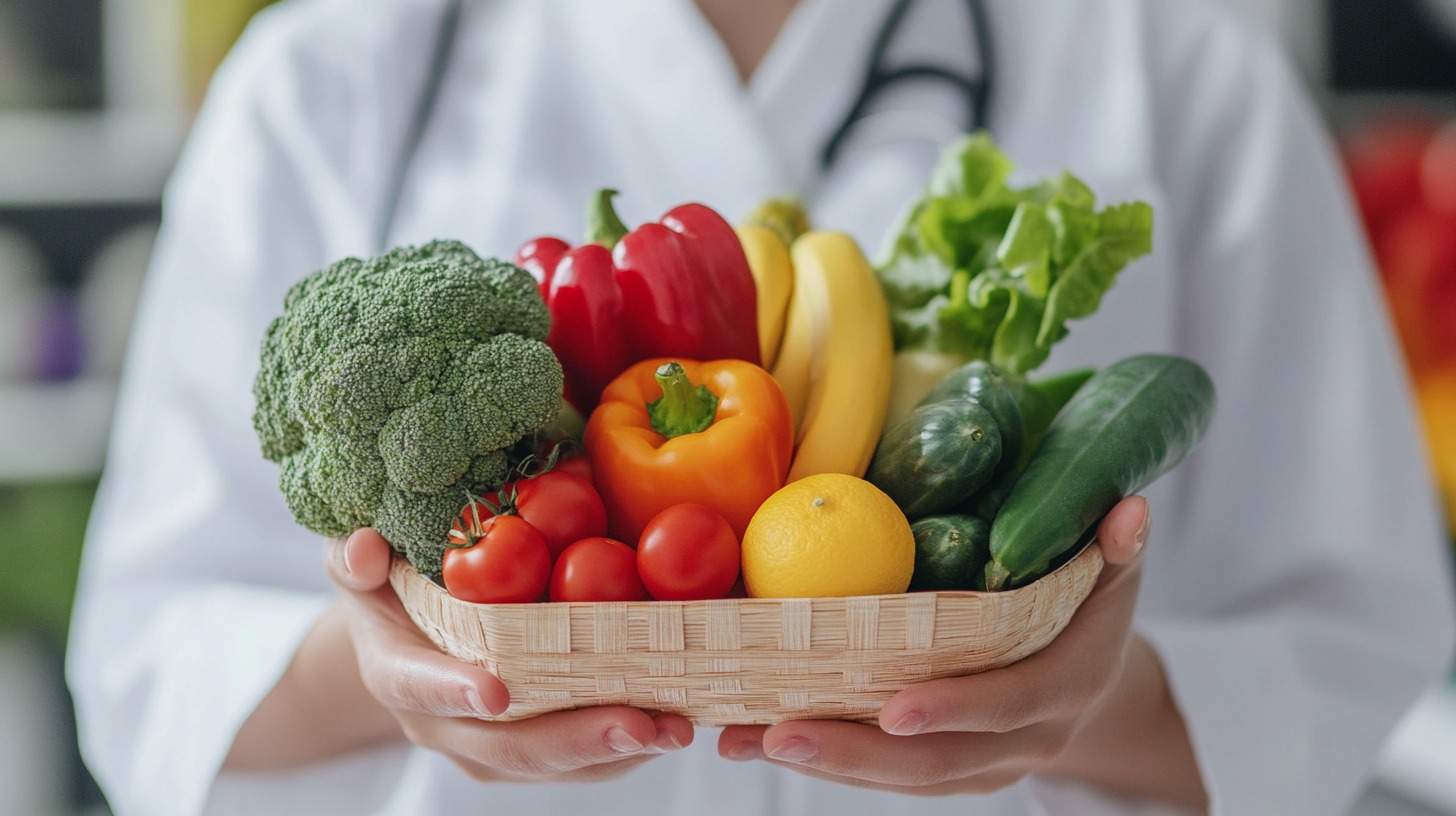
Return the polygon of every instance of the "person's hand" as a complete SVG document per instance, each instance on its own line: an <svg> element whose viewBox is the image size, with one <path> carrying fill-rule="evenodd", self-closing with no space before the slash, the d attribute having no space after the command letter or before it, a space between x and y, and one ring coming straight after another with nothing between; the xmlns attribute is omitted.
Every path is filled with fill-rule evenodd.
<svg viewBox="0 0 1456 816"><path fill-rule="evenodd" d="M805 774L850 785L921 794L993 791L1013 784L1027 774L1048 769L1119 682L1130 650L1130 624L1141 571L1141 551L1148 532L1147 501L1137 496L1119 503L1101 522L1097 534L1106 564L1096 585L1064 631L1043 650L1011 666L974 675L929 681L903 690L885 703L877 725L824 721L795 721L772 726L732 726L720 733L719 755L736 760L764 759Z"/></svg>
<svg viewBox="0 0 1456 816"><path fill-rule="evenodd" d="M653 756L691 744L694 732L691 723L679 715L652 715L629 707L600 707L553 713L515 722L497 723L483 719L503 713L509 704L509 693L499 679L483 669L441 653L412 623L388 582L391 548L376 531L365 529L328 544L327 563L330 576L342 591L348 627L364 685L376 701L394 717L405 737L417 745L441 752L477 780L525 780L592 781L617 777Z"/></svg>

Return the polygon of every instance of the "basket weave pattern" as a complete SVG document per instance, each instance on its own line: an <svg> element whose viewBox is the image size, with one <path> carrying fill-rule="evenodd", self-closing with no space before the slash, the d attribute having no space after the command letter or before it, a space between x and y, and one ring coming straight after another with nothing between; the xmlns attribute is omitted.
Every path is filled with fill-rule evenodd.
<svg viewBox="0 0 1456 816"><path fill-rule="evenodd" d="M413 621L442 651L496 673L511 692L511 706L498 720L514 720L562 709L615 704L680 713L701 726L772 723L792 719L873 720L888 697L914 683L1005 666L1040 650L1060 633L1095 582L1104 562L1094 544L1060 569L1025 587L1000 593L942 592L818 599L745 599L679 602L476 604L460 601L420 575L403 558L396 558L390 580Z"/></svg>

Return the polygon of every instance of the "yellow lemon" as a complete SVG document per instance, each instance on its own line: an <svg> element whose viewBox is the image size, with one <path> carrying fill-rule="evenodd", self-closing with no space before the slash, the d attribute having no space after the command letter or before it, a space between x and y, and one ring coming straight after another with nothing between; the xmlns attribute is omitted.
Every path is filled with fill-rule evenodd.
<svg viewBox="0 0 1456 816"><path fill-rule="evenodd" d="M794 481L770 496L753 516L742 540L742 570L746 588L750 597L829 597L902 593L908 588L915 560L915 539L905 515L885 493L863 479L839 473L824 473Z"/></svg>

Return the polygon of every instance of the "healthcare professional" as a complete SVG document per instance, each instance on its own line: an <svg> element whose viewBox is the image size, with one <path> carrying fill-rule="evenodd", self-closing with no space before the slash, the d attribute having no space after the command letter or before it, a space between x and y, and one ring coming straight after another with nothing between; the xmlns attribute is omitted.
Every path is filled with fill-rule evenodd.
<svg viewBox="0 0 1456 816"><path fill-rule="evenodd" d="M259 16L218 75L165 198L165 220L132 346L108 468L87 543L68 668L85 756L118 814L852 814L1341 814L1358 792L1396 718L1448 666L1454 630L1448 569L1401 363L1334 154L1311 103L1277 53L1204 0L615 0L289 0ZM914 687L891 702L881 726L823 722L697 732L682 718L606 707L499 725L470 715L500 710L504 691L490 675L432 651L381 584L385 543L369 530L328 544L294 524L252 430L252 384L262 335L291 283L339 258L437 238L460 238L484 255L508 256L529 236L578 231L589 192L614 186L628 223L641 223L684 201L703 201L735 219L771 195L799 193L819 224L851 231L871 252L923 183L942 146L975 126L988 127L1028 179L1070 168L1107 201L1146 199L1157 211L1156 252L1125 271L1096 316L1075 324L1045 370L1101 364L1144 350L1185 354L1206 366L1220 391L1217 418L1197 453L1144 494L1121 504L1102 527L1114 563L1074 624L1046 653L1009 669Z"/></svg>

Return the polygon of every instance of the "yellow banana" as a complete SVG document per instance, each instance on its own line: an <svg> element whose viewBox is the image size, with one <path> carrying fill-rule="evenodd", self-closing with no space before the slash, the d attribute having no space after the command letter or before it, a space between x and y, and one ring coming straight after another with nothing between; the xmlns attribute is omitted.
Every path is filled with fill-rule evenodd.
<svg viewBox="0 0 1456 816"><path fill-rule="evenodd" d="M878 279L855 240L842 232L815 230L797 239L790 251L796 279L775 374L789 399L796 425L796 451L787 481L829 471L863 477L882 432L890 397L893 350L887 303Z"/></svg>
<svg viewBox="0 0 1456 816"><path fill-rule="evenodd" d="M771 369L778 355L793 283L793 272L788 249L782 239L771 229L760 224L747 224L735 228L756 284L757 304L757 318L763 368Z"/></svg>

